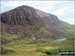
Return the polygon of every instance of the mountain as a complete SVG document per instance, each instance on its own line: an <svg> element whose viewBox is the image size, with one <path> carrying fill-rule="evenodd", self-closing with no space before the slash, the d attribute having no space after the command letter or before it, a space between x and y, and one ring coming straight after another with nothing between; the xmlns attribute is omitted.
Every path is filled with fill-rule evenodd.
<svg viewBox="0 0 75 56"><path fill-rule="evenodd" d="M36 31L40 28L40 26L42 26L41 22L42 23L40 17L37 15L36 10L33 8L28 6L21 6L21 7L18 7L10 11L1 14L1 23L3 25L2 28L1 28L2 32L1 32L2 34L23 34L27 36L31 36L34 29L37 29ZM41 25L40 24L41 24ZM38 29L37 28L38 28ZM36 33L36 32L35 33Z"/></svg>
<svg viewBox="0 0 75 56"><path fill-rule="evenodd" d="M47 26L48 25L50 27L52 27L58 30L61 30L72 29L70 24L67 23L60 20L59 19L56 15L46 13L41 11L37 9L36 10L37 14L40 16Z"/></svg>
<svg viewBox="0 0 75 56"><path fill-rule="evenodd" d="M1 27L1 32L0 33L3 34L8 34L6 35L11 34L21 35L21 37L16 38L18 39L22 39L26 37L30 37L29 38L33 37L37 40L38 39L49 38L56 39L58 36L59 38L64 36L64 34L58 30L61 29L59 30L64 29L70 28L69 27L70 25L64 22L59 20L57 16L50 14L46 13L36 9L29 6L22 6L18 7L12 10L5 12L1 14L1 21L0 19Z"/></svg>

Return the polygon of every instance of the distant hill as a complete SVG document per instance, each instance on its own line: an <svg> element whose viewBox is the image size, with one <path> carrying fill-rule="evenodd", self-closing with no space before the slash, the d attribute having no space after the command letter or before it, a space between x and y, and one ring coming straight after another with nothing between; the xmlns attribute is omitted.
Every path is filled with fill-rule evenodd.
<svg viewBox="0 0 75 56"><path fill-rule="evenodd" d="M52 14L49 14L41 11L29 6L21 6L19 7L18 7L14 9L1 14L1 21L0 19L1 27L1 34L16 34L21 35L23 36L19 38L26 37L35 37L35 39L49 38L53 38L54 39L58 36L64 36L64 34L58 30L67 29L71 28L70 27L70 25L69 24L59 20L58 17Z"/></svg>

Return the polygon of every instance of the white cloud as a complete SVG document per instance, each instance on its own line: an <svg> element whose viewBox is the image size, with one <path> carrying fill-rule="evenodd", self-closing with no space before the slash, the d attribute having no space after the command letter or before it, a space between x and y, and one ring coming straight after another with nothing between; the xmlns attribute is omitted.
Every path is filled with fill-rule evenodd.
<svg viewBox="0 0 75 56"><path fill-rule="evenodd" d="M65 15L63 14L67 13L68 9L72 8L70 7L66 7L59 9L54 13L57 15Z"/></svg>
<svg viewBox="0 0 75 56"><path fill-rule="evenodd" d="M24 5L28 5L39 9L43 11L46 11L52 8L53 8L54 5L60 3L64 2L62 1L26 1L22 0L24 1L11 1L1 2L2 6L1 7L2 9L8 6L10 6L14 8L18 6ZM41 4L41 3L46 4L48 5L45 6L40 8ZM36 7L36 3L37 5L38 3L39 7ZM40 2L40 5L39 4Z"/></svg>
<svg viewBox="0 0 75 56"><path fill-rule="evenodd" d="M45 7L37 8L41 10L41 11L48 12L48 10L53 9L55 7L53 6L49 6Z"/></svg>
<svg viewBox="0 0 75 56"><path fill-rule="evenodd" d="M12 6L16 7L17 6L23 5L27 2L23 1L9 1L1 3L5 6Z"/></svg>
<svg viewBox="0 0 75 56"><path fill-rule="evenodd" d="M9 7L14 8L15 8L22 5L28 5L40 10L46 12L48 12L49 9L53 9L55 3L56 4L60 2L47 1L8 1L6 2L2 2L1 5L2 3L1 10L2 10L6 8L7 7L11 6ZM44 3L48 5L45 5L41 6L41 2L42 3L44 4ZM37 6L38 4L38 8ZM8 8L8 10L9 10L9 9ZM7 10L5 10L5 11L6 11Z"/></svg>
<svg viewBox="0 0 75 56"><path fill-rule="evenodd" d="M74 18L69 18L65 19L60 19L65 22L69 22L69 24L74 24Z"/></svg>

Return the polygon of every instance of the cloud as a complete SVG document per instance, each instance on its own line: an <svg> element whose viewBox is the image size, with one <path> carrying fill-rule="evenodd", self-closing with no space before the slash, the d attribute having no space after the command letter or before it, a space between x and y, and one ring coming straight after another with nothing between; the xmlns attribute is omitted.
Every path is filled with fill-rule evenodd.
<svg viewBox="0 0 75 56"><path fill-rule="evenodd" d="M22 1L1 1L1 12L4 12L12 9L25 4L28 2Z"/></svg>
<svg viewBox="0 0 75 56"><path fill-rule="evenodd" d="M18 0L14 1L1 1L1 9L3 9L7 7L12 7L13 8L23 5L28 5L34 7L43 11L44 11L48 12L46 11L54 7L55 4L62 3L62 1L23 1L25 0L21 1L16 1ZM40 7L41 7L41 8L40 9Z"/></svg>
<svg viewBox="0 0 75 56"><path fill-rule="evenodd" d="M63 14L67 13L68 9L72 8L70 7L66 7L59 9L54 13L57 15L65 15Z"/></svg>
<svg viewBox="0 0 75 56"><path fill-rule="evenodd" d="M46 7L37 8L40 9L42 11L47 12L51 9L55 8L53 7L55 6L44 6Z"/></svg>
<svg viewBox="0 0 75 56"><path fill-rule="evenodd" d="M23 5L27 2L23 1L5 1L7 2L2 1L2 5L3 4L2 6L10 6L16 7L17 6Z"/></svg>
<svg viewBox="0 0 75 56"><path fill-rule="evenodd" d="M69 18L65 19L62 19L62 21L67 22L69 22L69 24L74 24L74 18Z"/></svg>
<svg viewBox="0 0 75 56"><path fill-rule="evenodd" d="M9 8L5 9L6 7L10 7L10 9L15 8L22 5L26 5L31 6L42 11L47 12L48 12L49 9L53 9L55 3L56 4L60 2L56 2L50 1L52 2L48 1L9 1L3 2L2 0L1 5L1 11L5 10L5 11L9 10ZM44 4L45 4L45 5L44 6Z"/></svg>

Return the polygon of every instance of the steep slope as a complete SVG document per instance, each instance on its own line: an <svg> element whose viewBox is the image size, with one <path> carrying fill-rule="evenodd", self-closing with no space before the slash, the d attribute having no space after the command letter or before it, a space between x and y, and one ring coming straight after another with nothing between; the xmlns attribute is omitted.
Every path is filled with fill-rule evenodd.
<svg viewBox="0 0 75 56"><path fill-rule="evenodd" d="M36 21L39 22L40 20L39 21L39 17L36 13L36 10L34 8L26 6L20 6L22 7L18 7L12 10L5 13L1 14L1 19L2 17L1 21L6 24L15 25L24 25L26 23L31 23L29 24L33 23L36 23ZM5 18L6 18L6 19L5 20Z"/></svg>
<svg viewBox="0 0 75 56"><path fill-rule="evenodd" d="M1 14L1 19L2 25L3 25L1 29L3 31L0 33L11 34L23 34L28 36L32 35L33 30L36 29L36 33L37 31L37 27L39 30L40 26L42 26L42 21L41 20L39 16L37 14L34 8L26 6L20 6L22 7L18 7L12 10ZM41 24L41 25L40 25L40 24Z"/></svg>
<svg viewBox="0 0 75 56"><path fill-rule="evenodd" d="M1 14L1 21L0 19L1 25L1 34L17 34L23 36L18 38L18 39L22 39L26 37L35 37L35 39L48 38L54 38L54 39L58 36L64 36L62 33L54 28L52 27L54 26L50 26L50 27L44 23L45 22L41 19L43 18L41 17L36 13L36 9L33 8L28 6L22 6L18 7L14 9L7 12ZM56 23L58 23L57 21ZM53 21L54 23L54 20Z"/></svg>
<svg viewBox="0 0 75 56"><path fill-rule="evenodd" d="M58 30L62 30L71 29L71 25L58 19L58 17L52 14L49 14L41 11L37 9L36 8L37 13L41 18L42 16L42 20L46 23L44 24L48 25L49 27L53 26L52 27Z"/></svg>

